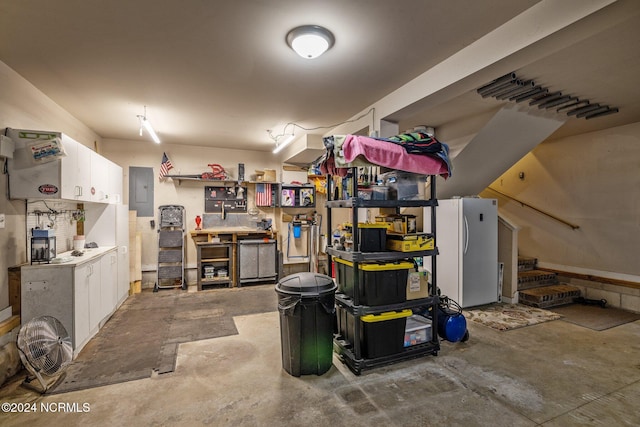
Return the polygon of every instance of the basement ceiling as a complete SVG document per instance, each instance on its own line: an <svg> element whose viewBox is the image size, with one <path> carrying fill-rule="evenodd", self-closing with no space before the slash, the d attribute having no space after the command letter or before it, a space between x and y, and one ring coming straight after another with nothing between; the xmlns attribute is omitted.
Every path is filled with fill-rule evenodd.
<svg viewBox="0 0 640 427"><path fill-rule="evenodd" d="M139 136L137 115L146 113L164 143L270 151L274 147L266 132L269 128L277 135L288 121L324 134L333 125L354 117L369 106L527 10L550 0L398 0L326 0L320 1L274 0L213 1L193 0L162 2L151 0L122 1L74 0L55 2L48 0L0 0L0 60L105 139L121 139L151 144L147 136ZM516 53L518 69L508 69L508 58L484 69L465 82L466 90L451 97L432 98L387 116L402 129L424 124L436 127L441 140L464 138L473 119L499 110L501 103L492 98L482 99L473 89L511 70L551 88L619 107L620 113L588 121L571 119L551 136L565 136L640 121L640 90L634 78L640 74L640 2L620 0L588 17L596 23L607 22L595 33L567 26L560 36L573 40L558 49L535 47ZM303 24L323 25L335 34L336 45L322 57L310 61L299 57L284 43L288 30Z"/></svg>

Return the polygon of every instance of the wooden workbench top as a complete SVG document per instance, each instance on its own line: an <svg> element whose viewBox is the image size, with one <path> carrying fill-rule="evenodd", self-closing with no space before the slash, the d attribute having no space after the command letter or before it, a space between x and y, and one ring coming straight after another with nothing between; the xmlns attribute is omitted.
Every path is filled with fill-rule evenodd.
<svg viewBox="0 0 640 427"><path fill-rule="evenodd" d="M190 234L194 241L195 242L212 242L213 238L221 236L227 236L226 239L231 238L233 242L236 242L238 238L243 238L253 236L260 238L261 237L266 237L275 238L277 233L275 231L265 230L242 226L238 226L234 227L215 227L199 230L191 230Z"/></svg>
<svg viewBox="0 0 640 427"><path fill-rule="evenodd" d="M252 234L271 234L272 232L270 231L254 228L242 226L238 226L234 227L215 227L199 230L191 230L190 233L193 236L199 235L220 234L243 234L247 233Z"/></svg>

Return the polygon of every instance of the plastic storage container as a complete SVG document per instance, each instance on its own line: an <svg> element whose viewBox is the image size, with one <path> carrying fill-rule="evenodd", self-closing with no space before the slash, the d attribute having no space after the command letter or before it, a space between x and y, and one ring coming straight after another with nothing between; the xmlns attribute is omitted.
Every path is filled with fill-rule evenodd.
<svg viewBox="0 0 640 427"><path fill-rule="evenodd" d="M278 295L278 307L280 314L281 348L283 369L293 376L311 374L322 375L332 367L333 348L333 336L335 321L335 291L337 287L331 277L311 272L303 272L287 276L280 280L274 289Z"/></svg>
<svg viewBox="0 0 640 427"><path fill-rule="evenodd" d="M358 267L360 270L358 287L359 297L359 304L371 306L400 303L406 301L406 289L409 270L414 269L414 264L406 261L385 263L359 263ZM338 258L334 258L336 270L336 280L339 291L350 297L354 296L354 263Z"/></svg>
<svg viewBox="0 0 640 427"><path fill-rule="evenodd" d="M419 315L412 315L406 319L406 324L404 338L404 347L409 347L431 341L432 335L432 331L431 320Z"/></svg>
<svg viewBox="0 0 640 427"><path fill-rule="evenodd" d="M381 177L385 185L389 186L389 199L394 200L407 200L424 199L426 177L427 176L400 171L392 171L382 174Z"/></svg>
<svg viewBox="0 0 640 427"><path fill-rule="evenodd" d="M386 224L374 223L359 223L357 229L359 241L359 248L353 248L354 251L367 252L375 252L386 251L386 240L387 228ZM348 222L344 227L351 229L352 225Z"/></svg>
<svg viewBox="0 0 640 427"><path fill-rule="evenodd" d="M365 315L360 318L360 344L363 358L375 358L392 355L401 351L404 347L404 337L406 326L406 319L412 315L412 311L408 309L404 310ZM354 339L355 317L344 308L337 306L336 310L338 326L338 331L343 338L347 341L353 343Z"/></svg>

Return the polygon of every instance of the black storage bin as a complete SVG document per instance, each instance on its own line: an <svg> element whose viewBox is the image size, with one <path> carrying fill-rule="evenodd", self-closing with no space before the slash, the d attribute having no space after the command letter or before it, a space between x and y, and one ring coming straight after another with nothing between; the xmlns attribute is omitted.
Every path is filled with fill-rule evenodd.
<svg viewBox="0 0 640 427"><path fill-rule="evenodd" d="M398 353L402 351L404 347L404 338L407 318L412 315L412 311L408 309L398 311L388 312L377 314L372 314L360 317L359 325L360 331L360 345L363 358L376 358L390 355ZM355 316L342 307L338 306L336 310L338 333L347 341L353 345L354 341Z"/></svg>
<svg viewBox="0 0 640 427"><path fill-rule="evenodd" d="M379 223L359 223L357 229L359 244L359 248L353 248L353 250L361 252L377 252L386 251L386 241L387 225ZM345 227L353 233L352 226L350 223L346 223Z"/></svg>
<svg viewBox="0 0 640 427"><path fill-rule="evenodd" d="M406 302L406 289L409 271L414 269L414 264L407 261L399 261L397 262L359 263L359 279L358 288L360 305L375 306ZM354 297L354 263L335 257L336 277L340 292L350 297Z"/></svg>
<svg viewBox="0 0 640 427"><path fill-rule="evenodd" d="M280 315L281 346L283 367L290 375L297 376L311 374L322 375L332 367L333 347L333 335L335 323L335 292L337 287L330 276L307 272L303 272L287 276L280 280L275 288L278 295L278 307Z"/></svg>

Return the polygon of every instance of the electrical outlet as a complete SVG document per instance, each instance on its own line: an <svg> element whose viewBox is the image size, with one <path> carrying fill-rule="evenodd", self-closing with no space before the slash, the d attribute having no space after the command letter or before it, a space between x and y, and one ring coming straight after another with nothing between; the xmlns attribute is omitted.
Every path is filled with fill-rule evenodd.
<svg viewBox="0 0 640 427"><path fill-rule="evenodd" d="M6 228L5 227L5 214L3 213L1 214L0 215L0 229Z"/></svg>

